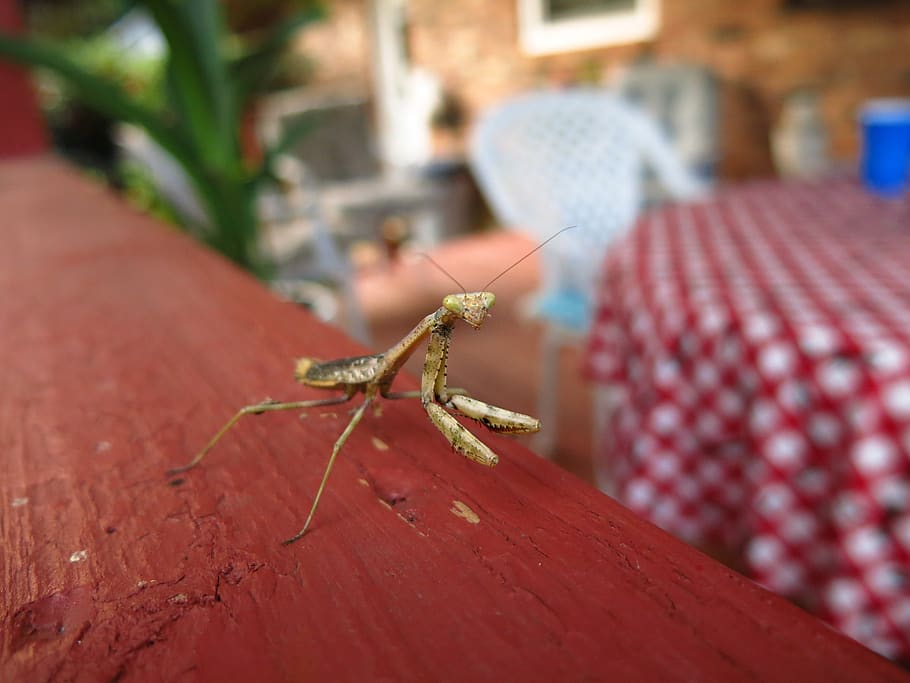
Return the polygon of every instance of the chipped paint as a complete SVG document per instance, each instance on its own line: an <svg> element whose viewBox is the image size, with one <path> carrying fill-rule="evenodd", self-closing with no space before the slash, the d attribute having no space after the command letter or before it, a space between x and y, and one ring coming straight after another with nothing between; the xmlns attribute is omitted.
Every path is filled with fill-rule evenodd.
<svg viewBox="0 0 910 683"><path fill-rule="evenodd" d="M389 445L383 441L375 436L372 436L372 444L375 449L381 451L389 451Z"/></svg>
<svg viewBox="0 0 910 683"><path fill-rule="evenodd" d="M453 507L449 510L455 515L464 519L471 524L478 524L480 520L479 516L467 505L461 501L455 500L453 502Z"/></svg>
<svg viewBox="0 0 910 683"><path fill-rule="evenodd" d="M370 485L369 481L363 478L359 478L357 481L360 485L365 487L369 487Z"/></svg>
<svg viewBox="0 0 910 683"><path fill-rule="evenodd" d="M21 507L27 505L29 501L29 497L18 497L12 499L11 504L12 507Z"/></svg>
<svg viewBox="0 0 910 683"><path fill-rule="evenodd" d="M73 552L69 558L69 562L73 563L85 561L87 559L88 551L83 549L78 551Z"/></svg>

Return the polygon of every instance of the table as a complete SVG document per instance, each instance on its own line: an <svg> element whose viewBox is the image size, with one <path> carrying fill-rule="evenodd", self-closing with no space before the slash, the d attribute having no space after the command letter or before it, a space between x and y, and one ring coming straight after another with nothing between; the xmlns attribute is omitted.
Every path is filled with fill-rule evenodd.
<svg viewBox="0 0 910 683"><path fill-rule="evenodd" d="M608 418L609 441L597 453L620 502L674 534L697 545L719 544L741 551L751 574L762 584L814 610L844 632L888 657L910 658L910 276L910 200L884 201L869 195L850 177L803 183L760 181L722 189L712 200L650 212L607 256L601 297L586 359L587 371L597 384L611 387L619 402Z"/></svg>

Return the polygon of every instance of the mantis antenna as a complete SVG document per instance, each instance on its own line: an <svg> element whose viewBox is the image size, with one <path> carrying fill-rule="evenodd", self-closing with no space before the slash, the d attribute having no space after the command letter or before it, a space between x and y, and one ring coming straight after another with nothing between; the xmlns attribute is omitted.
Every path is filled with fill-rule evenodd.
<svg viewBox="0 0 910 683"><path fill-rule="evenodd" d="M561 234L566 231L574 228L578 226L573 225L564 228L558 231L550 237L545 240L505 269L496 276L483 287L481 291L487 291L487 288L497 280L514 268Z"/></svg>
<svg viewBox="0 0 910 683"><path fill-rule="evenodd" d="M558 231L509 266L481 288L481 291L486 291L488 287L512 269L528 258L562 233L573 228L578 227L573 225L564 228ZM441 265L437 262L428 254L421 251L418 255L426 259L441 272L454 282L462 290L462 294L468 292L463 285Z"/></svg>
<svg viewBox="0 0 910 683"><path fill-rule="evenodd" d="M462 291L462 293L466 293L466 290L463 285L442 266L437 262L428 254L424 252L420 252L418 255L426 259L441 272L453 281Z"/></svg>

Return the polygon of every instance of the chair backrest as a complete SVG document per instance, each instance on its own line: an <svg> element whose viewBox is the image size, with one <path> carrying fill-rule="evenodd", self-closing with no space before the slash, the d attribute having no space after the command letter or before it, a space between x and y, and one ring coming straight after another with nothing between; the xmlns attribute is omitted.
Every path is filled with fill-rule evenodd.
<svg viewBox="0 0 910 683"><path fill-rule="evenodd" d="M532 93L512 99L487 111L476 124L469 147L470 162L479 184L498 220L506 226L527 231L541 241L561 228L575 224L576 229L547 246L542 255L544 289L562 287L590 291L607 245L632 225L640 207L642 170L647 162L654 166L660 179L676 197L686 197L698 192L699 186L680 163L656 125L649 118L618 97L602 90L575 89Z"/></svg>

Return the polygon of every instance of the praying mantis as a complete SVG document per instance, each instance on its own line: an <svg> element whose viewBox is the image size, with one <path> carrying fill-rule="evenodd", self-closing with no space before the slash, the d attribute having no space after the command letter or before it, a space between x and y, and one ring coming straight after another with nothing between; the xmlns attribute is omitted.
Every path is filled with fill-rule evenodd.
<svg viewBox="0 0 910 683"><path fill-rule="evenodd" d="M336 441L304 525L295 535L281 542L285 546L302 538L308 531L338 454L370 405L379 399L419 398L430 420L458 453L471 460L487 467L497 466L499 459L496 453L452 416L450 410L479 422L495 433L510 434L539 432L540 422L536 418L489 404L471 397L464 389L450 388L447 384L447 358L455 325L460 319L476 330L481 327L495 301L495 295L486 289L495 281L568 228L564 228L514 263L478 291L446 295L438 309L425 317L399 342L383 353L322 361L307 357L296 360L295 380L312 388L343 391L340 395L321 399L281 402L270 399L243 407L214 435L203 449L186 465L168 470L170 476L195 468L229 430L244 416L276 411L307 409L345 403L361 392L365 397ZM426 337L428 340L420 390L393 393L391 386L400 369Z"/></svg>

